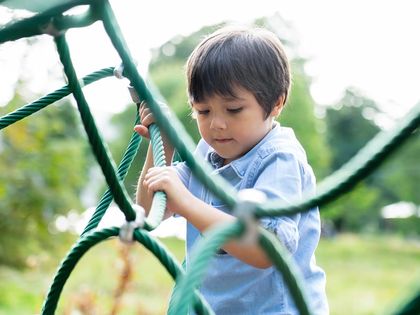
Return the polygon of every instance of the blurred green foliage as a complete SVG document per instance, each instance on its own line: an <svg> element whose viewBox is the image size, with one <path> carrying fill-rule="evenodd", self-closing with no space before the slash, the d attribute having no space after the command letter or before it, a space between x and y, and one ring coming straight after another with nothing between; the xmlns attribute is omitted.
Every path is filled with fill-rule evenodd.
<svg viewBox="0 0 420 315"><path fill-rule="evenodd" d="M310 92L310 88L311 82L304 70L305 60L301 59L295 59L291 61L293 81L290 98L287 105L281 114L279 119L282 125L291 127L295 132L302 145L305 149L308 157L308 161L313 168L318 178L323 178L328 174L331 157L330 149L327 144L325 131L324 121L315 116L315 112L316 104Z"/></svg>
<svg viewBox="0 0 420 315"><path fill-rule="evenodd" d="M383 206L403 200L420 205L420 195L418 191L418 184L420 180L420 167L418 162L420 155L420 140L418 131L403 145L378 169L349 193L324 207L324 217L333 220L336 229L357 231L366 230L378 230L381 222L380 211ZM383 114L373 100L364 96L354 88L348 88L340 101L327 109L325 121L327 128L327 139L332 158L331 165L331 173L347 162L375 136L381 130L375 122L375 118ZM414 234L420 235L417 229L413 229ZM407 227L411 226L402 224L397 226ZM402 230L395 225L395 230Z"/></svg>
<svg viewBox="0 0 420 315"><path fill-rule="evenodd" d="M62 102L53 105L29 118L24 119L4 129L0 135L0 263L16 266L24 266L26 257L34 253L48 249L52 250L57 241L55 233L54 221L57 215L66 212L70 209L80 209L82 205L80 199L80 195L87 179L88 164L86 140L80 137L80 125L73 107L67 102ZM13 99L4 107L0 107L0 115L2 116L20 107L25 103L21 96L17 93Z"/></svg>

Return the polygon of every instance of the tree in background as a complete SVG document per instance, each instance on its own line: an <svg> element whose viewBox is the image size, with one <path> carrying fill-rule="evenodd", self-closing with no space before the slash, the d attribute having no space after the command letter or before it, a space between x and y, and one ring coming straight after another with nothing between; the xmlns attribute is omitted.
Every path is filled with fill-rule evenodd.
<svg viewBox="0 0 420 315"><path fill-rule="evenodd" d="M403 201L411 202L417 205L420 205L420 195L418 186L420 182L420 134L418 129L405 144L387 161L386 161L382 167L382 171L375 177L376 183L381 189L383 191L384 197L388 203L394 203L402 200Z"/></svg>
<svg viewBox="0 0 420 315"><path fill-rule="evenodd" d="M363 96L357 90L349 88L345 92L341 100L336 104L326 110L327 140L332 154L331 165L332 171L336 170L348 161L372 138L381 130L375 123L374 118L375 114L379 112L377 105L374 101Z"/></svg>
<svg viewBox="0 0 420 315"><path fill-rule="evenodd" d="M359 231L365 229L378 229L380 219L380 211L385 205L399 201L410 201L420 205L419 196L416 183L420 182L420 171L418 167L418 158L420 154L420 144L418 134L415 134L411 140L370 176L357 186L354 190L326 207L326 216L332 219L337 229ZM375 118L382 114L374 101L364 96L356 90L349 88L339 102L332 107L328 108L326 112L327 138L332 155L332 171L334 171L350 160L368 142L382 129L375 122Z"/></svg>
<svg viewBox="0 0 420 315"><path fill-rule="evenodd" d="M374 113L378 112L377 105L371 100L361 95L357 90L348 88L345 92L341 100L336 104L326 110L326 115L325 119L327 128L327 139L331 152L331 173L338 169L351 159L364 145L380 131L380 129L373 120L373 115L368 115L365 113ZM372 183L372 176L369 179L357 185L354 190L348 193L325 207L325 217L330 218L333 222L335 227L338 231L349 230L359 231L368 227L377 226L378 222L379 211L382 206L380 197L381 193ZM364 118L369 116L370 119Z"/></svg>
<svg viewBox="0 0 420 315"><path fill-rule="evenodd" d="M315 117L315 109L317 105L311 95L310 90L311 81L304 71L305 60L297 58L291 61L293 80L290 98L287 105L280 116L280 121L282 125L292 127L307 153L309 163L311 164L319 181L326 176L330 167L330 149L327 145L325 132L324 121Z"/></svg>
<svg viewBox="0 0 420 315"><path fill-rule="evenodd" d="M0 136L0 264L15 266L24 266L26 257L34 253L38 253L47 247L57 245L57 234L53 223L57 215L66 212L71 209L81 209L80 195L87 179L87 173L89 161L86 140L81 138L80 124L73 107L67 102L63 101L56 105L52 105L32 116L22 120L2 130ZM5 106L0 108L0 117L24 105L24 99L17 92L12 100Z"/></svg>

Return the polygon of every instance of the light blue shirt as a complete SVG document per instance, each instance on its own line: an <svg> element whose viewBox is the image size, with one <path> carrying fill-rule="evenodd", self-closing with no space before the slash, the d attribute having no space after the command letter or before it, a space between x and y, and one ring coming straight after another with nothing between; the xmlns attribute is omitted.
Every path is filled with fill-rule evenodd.
<svg viewBox="0 0 420 315"><path fill-rule="evenodd" d="M288 203L305 195L315 193L315 177L306 157L305 151L296 138L292 129L283 127L276 123L272 130L253 148L243 156L223 166L223 160L203 139L198 143L195 153L196 158L205 158L215 170L213 172L220 175L238 190L253 188L264 192L268 199L278 199ZM274 267L263 269L255 268L221 251L212 261L205 278L199 289L217 315L234 314L247 315L277 314L290 315L299 314L281 276ZM314 253L320 238L320 220L318 208L314 208L307 212L290 216L262 219L261 224L276 235L293 257L302 274L312 313L318 315L329 314L328 305L325 290L325 273L316 265ZM191 172L185 163L178 163L175 168L181 180L191 193L205 202L222 211L230 213L230 209L211 194ZM191 224L187 222L187 236L186 240L187 256L187 270L190 249L202 237L199 231Z"/></svg>

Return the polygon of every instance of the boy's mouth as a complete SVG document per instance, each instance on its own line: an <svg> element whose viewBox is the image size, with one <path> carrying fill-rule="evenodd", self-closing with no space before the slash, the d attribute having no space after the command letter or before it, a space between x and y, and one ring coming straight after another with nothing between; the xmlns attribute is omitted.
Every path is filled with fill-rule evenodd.
<svg viewBox="0 0 420 315"><path fill-rule="evenodd" d="M218 138L213 140L217 143L225 143L229 142L233 140L232 138Z"/></svg>

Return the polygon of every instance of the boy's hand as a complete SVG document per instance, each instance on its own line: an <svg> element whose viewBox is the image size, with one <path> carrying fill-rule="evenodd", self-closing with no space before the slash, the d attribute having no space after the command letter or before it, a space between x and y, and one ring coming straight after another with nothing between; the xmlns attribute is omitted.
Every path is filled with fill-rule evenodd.
<svg viewBox="0 0 420 315"><path fill-rule="evenodd" d="M166 193L167 197L167 209L175 213L182 215L181 211L187 207L183 206L187 203L189 198L191 194L186 188L182 182L179 178L178 175L174 169L170 167L151 167L148 171L142 184L148 189L148 191L153 193L157 191L162 191Z"/></svg>
<svg viewBox="0 0 420 315"><path fill-rule="evenodd" d="M146 103L142 102L140 106L139 113L141 124L142 125L135 125L134 129L139 135L145 138L150 139L149 129L148 129L151 124L155 122L154 116L153 115L149 108L147 107Z"/></svg>
<svg viewBox="0 0 420 315"><path fill-rule="evenodd" d="M135 131L141 136L145 138L150 139L149 126L154 123L155 123L155 119L153 114L150 110L145 102L142 102L139 109L139 113L141 124L134 126L134 131ZM166 116L170 116L170 112L168 107L167 105L163 103L159 103L159 105L161 109ZM166 140L166 139L163 139L165 144ZM163 133L162 136L165 138Z"/></svg>

